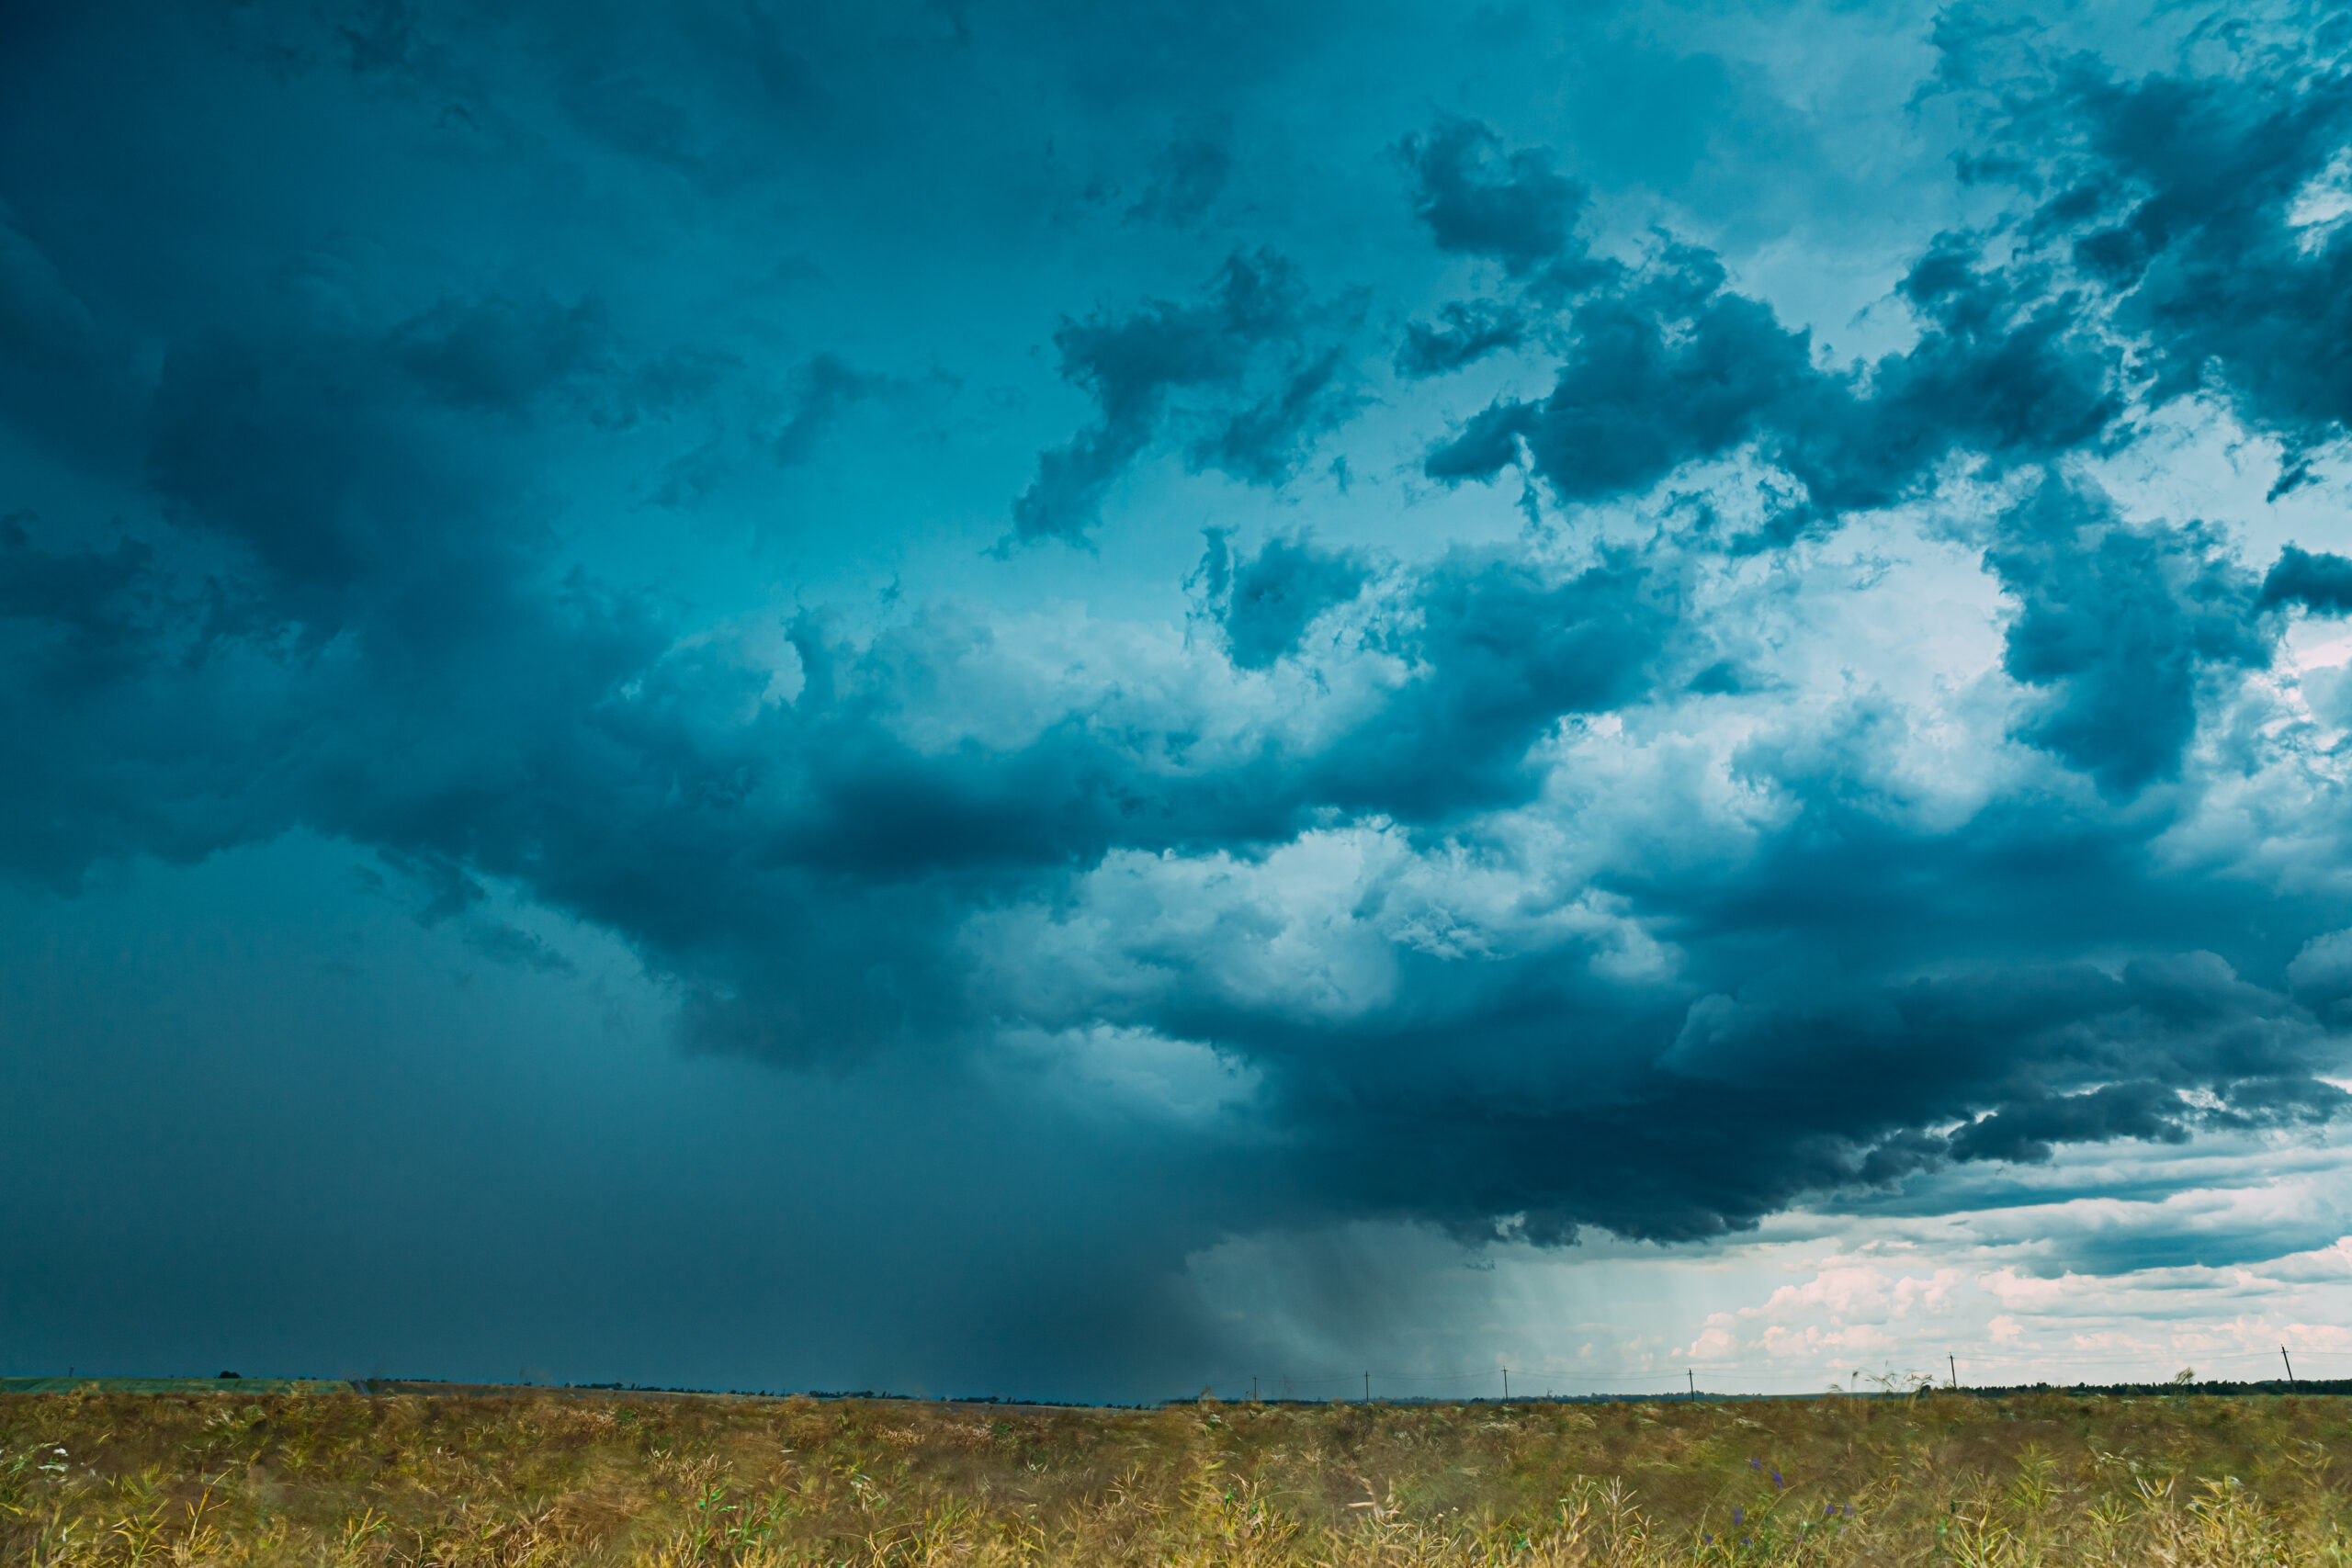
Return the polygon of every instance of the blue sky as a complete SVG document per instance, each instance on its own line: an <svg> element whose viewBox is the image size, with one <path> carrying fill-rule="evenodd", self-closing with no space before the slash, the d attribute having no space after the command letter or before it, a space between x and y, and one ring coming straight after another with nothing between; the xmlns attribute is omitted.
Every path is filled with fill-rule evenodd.
<svg viewBox="0 0 2352 1568"><path fill-rule="evenodd" d="M2278 1343L2352 1376L2346 1168L2334 1156L2351 1016L2352 530L2344 525L2352 100L2343 20L2320 9L1003 4L601 7L255 0L120 9L12 6L0 49L0 1066L17 1130L0 1157L0 1329L12 1370L301 1371L1132 1397L1382 1370L1401 1392L1641 1386L1695 1364L1716 1387L1795 1388L1958 1356L1986 1378L2260 1371Z"/></svg>

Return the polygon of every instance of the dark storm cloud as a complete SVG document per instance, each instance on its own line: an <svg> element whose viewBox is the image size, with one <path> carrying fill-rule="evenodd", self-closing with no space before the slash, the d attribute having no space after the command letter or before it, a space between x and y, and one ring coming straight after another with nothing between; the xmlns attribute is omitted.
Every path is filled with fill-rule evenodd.
<svg viewBox="0 0 2352 1568"><path fill-rule="evenodd" d="M1275 487L1293 476L1317 438L1336 427L1352 410L1351 400L1339 389L1344 351L1335 346L1326 348L1288 374L1262 398L1223 419L1216 429L1189 448L1190 459L1197 468L1214 468L1249 483Z"/></svg>
<svg viewBox="0 0 2352 1568"><path fill-rule="evenodd" d="M835 645L811 619L792 629L808 683L788 712L775 714L744 809L782 815L761 830L768 860L858 882L878 880L895 901L945 897L934 918L954 918L957 894L939 878L973 878L1004 887L1088 865L1115 849L1259 848L1289 837L1334 805L1432 826L1531 797L1540 779L1527 753L1563 717L1636 699L1653 665L1676 657L1665 592L1634 555L1566 575L1510 551L1459 551L1403 585L1380 645L1410 670L1380 705L1310 745L1267 735L1241 756L1211 763L1193 757L1191 716L1171 715L1167 729L1106 728L1076 713L1023 747L1001 750L968 742L945 752L922 752L891 734L891 722L930 680L942 650L920 626L862 650ZM1215 542L1202 572L1239 665L1261 669L1291 650L1307 622L1367 581L1363 560L1297 540L1277 540L1237 563ZM663 694L660 708L683 713L697 704ZM641 712L654 694L649 687L629 708Z"/></svg>
<svg viewBox="0 0 2352 1568"><path fill-rule="evenodd" d="M2269 663L2270 643L2255 624L2256 581L2226 553L2226 543L2213 529L2126 527L2100 499L2052 484L2005 522L2003 541L1986 558L2021 606L2007 631L2005 666L2017 680L2052 693L2052 701L2026 726L2024 736L2091 776L2102 789L2123 795L2177 773L2182 751L2195 734L2200 673L2211 667L2262 668Z"/></svg>
<svg viewBox="0 0 2352 1568"><path fill-rule="evenodd" d="M2343 152L2352 130L2352 78L2311 20L2249 19L2232 68L2208 74L2159 72L2132 79L2089 54L2060 55L1984 12L1958 10L1939 24L1948 87L1984 113L1984 141L1967 167L1983 181L2015 182L2041 197L2023 225L2036 254L2064 262L2109 300L2116 325L2145 345L2155 397L2211 384L2289 446L2279 489L2306 482L2312 451L2340 434L2352 412L2352 379L2336 355L2308 352L2311 344L2340 342L2351 327L2352 233L2342 221Z"/></svg>
<svg viewBox="0 0 2352 1568"><path fill-rule="evenodd" d="M1464 811L1523 802L1538 785L1527 753L1546 732L1571 716L1600 712L1642 700L1675 632L1668 586L1655 581L1645 561L1630 552L1612 554L1583 571L1562 577L1508 551L1457 550L1437 563L1413 585L1408 602L1412 629L1399 634L1396 646L1426 673L1402 685L1374 719L1342 738L1318 763L1321 798L1408 821L1439 823Z"/></svg>
<svg viewBox="0 0 2352 1568"><path fill-rule="evenodd" d="M1180 229L1199 224L1227 188L1236 164L1229 143L1229 130L1191 134L1177 137L1152 160L1150 181L1140 198L1126 210L1128 221L1159 221Z"/></svg>
<svg viewBox="0 0 2352 1568"><path fill-rule="evenodd" d="M1216 607L1235 665L1260 671L1295 649L1308 626L1325 611L1355 596L1371 574L1359 552L1318 547L1310 537L1278 537L1268 541L1256 554L1234 560L1224 534L1212 534L1201 571L1212 602Z"/></svg>
<svg viewBox="0 0 2352 1568"><path fill-rule="evenodd" d="M2339 615L2352 613L2352 561L2333 553L2312 553L2289 544L2263 580L2259 600L2263 606L2301 604L2315 614Z"/></svg>
<svg viewBox="0 0 2352 1568"><path fill-rule="evenodd" d="M1463 368L1491 353L1518 346L1527 337L1528 324L1519 309L1493 301L1451 302L1441 309L1442 325L1408 322L1405 341L1396 353L1396 367L1399 375L1419 378Z"/></svg>
<svg viewBox="0 0 2352 1568"><path fill-rule="evenodd" d="M67 286L54 263L22 228L0 199L0 404L13 423L46 445L83 460L121 463L138 423L141 393L127 341L104 330L85 302Z"/></svg>
<svg viewBox="0 0 2352 1568"><path fill-rule="evenodd" d="M1523 460L1567 503L1645 491L1684 466L1752 447L1801 487L1799 499L1743 547L1758 548L1849 511L1889 505L1920 485L1956 450L2011 462L2044 462L2095 438L2120 412L2112 353L2086 328L2073 296L2047 296L2033 275L2021 279L1980 269L1973 254L1943 237L1907 274L1898 291L1921 319L1922 337L1912 350L1840 370L1817 365L1807 333L1784 327L1769 306L1730 288L1719 258L1688 245L1669 245L1649 265L1577 294L1566 308L1569 347L1551 393L1539 400L1498 400L1427 457L1424 471L1441 480L1486 479Z"/></svg>
<svg viewBox="0 0 2352 1568"><path fill-rule="evenodd" d="M239 203L18 202L0 229L0 407L27 462L2 496L0 857L64 890L107 860L203 857L301 829L375 851L419 918L514 971L559 972L567 959L492 909L496 886L620 938L675 995L692 1043L791 1067L984 1062L1000 1034L1120 1028L1209 1047L1256 1074L1257 1097L1206 1134L1136 1133L1164 1205L1126 1226L1136 1280L1248 1225L1385 1214L1556 1242L1589 1224L1661 1239L1718 1235L1810 1196L1964 1161L2045 1159L2058 1144L2318 1122L2340 1111L2341 900L2273 891L2157 842L2195 804L2200 725L2235 679L2268 666L2289 607L2352 608L2344 559L2290 547L2259 581L2217 526L2133 521L2058 470L2210 365L2252 423L2303 453L2341 427L2332 356L2290 354L2284 322L2335 329L2342 241L2289 210L2332 155L2334 82L2122 80L2077 61L2006 85L1995 151L2050 189L2020 226L1915 237L1895 292L1912 345L1839 367L1704 248L1656 235L1638 262L1593 260L1585 187L1552 157L1463 118L1366 143L1441 256L1477 257L1495 299L1445 305L1382 353L1418 396L1490 353L1549 353L1546 390L1455 416L1400 400L1405 450L1450 484L1523 467L1571 513L1747 452L1783 479L1732 564L1799 592L1803 551L1854 513L1924 498L1956 464L2013 501L1951 527L2006 596L1991 733L1954 805L1928 810L1905 752L1928 721L1855 671L1842 697L1778 704L1740 626L1707 608L1724 540L1544 525L1372 549L1294 522L1212 517L1191 639L1177 657L1107 582L1076 650L937 600L852 613L865 535L911 551L956 512L996 519L1048 426L970 460L953 444L1066 383L1093 414L1040 454L995 561L962 561L973 598L1101 561L1010 547L1092 541L1113 493L1154 452L1279 493L1366 399L1357 297L1316 294L1291 256L1331 215L1181 265L1196 291L1044 265L1051 180L1028 122L988 154L1006 190L969 211L925 159L885 160L967 51L1062 28L1054 17L925 13L889 104L868 122L821 19L759 6L581 27L557 49L474 55L446 12L355 23L283 67L275 113L334 90L421 141L393 163L413 187L342 254L329 197L363 183L298 168ZM957 319L1052 351L1035 376L943 424L936 474L860 437L881 336L937 288ZM878 284L865 321L779 321L771 231L671 294L649 284L641 219L746 192L724 215L815 230L854 282L869 225L893 257L955 258ZM1321 25L1147 7L1078 34L1020 83L959 86L993 107L1069 76L1086 103L1165 91L1173 58L1232 84ZM730 430L851 494L779 546L775 498L646 523L609 496ZM1237 169L1223 135L1104 153L1153 183L1097 223L1123 246L1193 244ZM550 240L503 265L504 229L454 263L413 243L460 163L484 166L470 221L507 210L511 164L545 141ZM1316 917L1250 887L1288 851L1397 855ZM65 137L77 189L172 189L151 146ZM526 121L480 149L413 105L473 83ZM623 193L602 270L575 264L582 191ZM1592 737L1627 736L1665 772L1616 795ZM1695 757L1709 704L1740 720L1724 775ZM301 152L218 110L228 147ZM994 922L1020 920L1002 963L975 957ZM2216 281L2233 245L2252 258L2244 293ZM2341 803L2322 780L2300 813L2323 823ZM30 186L45 164L18 147L6 177ZM759 183L813 146L807 179Z"/></svg>
<svg viewBox="0 0 2352 1568"><path fill-rule="evenodd" d="M520 303L495 297L476 300L446 300L393 330L386 346L393 361L433 397L458 408L523 413L541 396L597 370L610 352L610 329L594 300L560 305L548 299Z"/></svg>
<svg viewBox="0 0 2352 1568"><path fill-rule="evenodd" d="M1252 484L1277 485L1293 474L1306 447L1349 411L1340 385L1342 346L1327 339L1345 330L1345 321L1312 300L1295 265L1272 250L1229 256L1202 302L1187 306L1153 300L1136 311L1069 321L1055 334L1064 377L1095 398L1102 419L1064 446L1040 454L1036 478L1014 504L1014 537L1022 543L1049 538L1081 544L1096 523L1104 496L1130 464L1154 444L1178 394L1196 394L1200 405L1187 412L1208 428L1186 448L1193 470L1214 468Z"/></svg>
<svg viewBox="0 0 2352 1568"><path fill-rule="evenodd" d="M2133 845L2098 827L2001 811L1935 838L1901 834L1834 799L1854 786L1850 773L1806 774L1802 764L1778 780L1809 804L1766 860L1720 883L1713 868L1626 887L1644 907L1672 910L1696 969L1668 992L1608 985L1561 949L1473 973L1424 961L1391 1005L1338 1026L1188 1006L1166 1026L1246 1043L1280 1087L1287 1127L1315 1150L1309 1190L1341 1211L1411 1215L1475 1234L1503 1218L1505 1233L1563 1240L1589 1223L1623 1234L1688 1239L1746 1224L1809 1193L1882 1183L1959 1160L2048 1158L2054 1142L2179 1138L2197 1127L2308 1125L2345 1111L2345 1095L2325 1080L2341 1045L2311 1012L2283 993L2247 983L2212 953L2187 953L2128 964L2120 976L2086 964L2053 967L2041 955L2092 920L2109 932L2227 935L2259 899L2198 910L2204 888L2154 875ZM2039 910L2005 933L1985 932L1969 909ZM1966 946L1977 954L1969 967L1924 978L1905 973ZM1939 909L1921 908L1904 887L1934 887ZM2306 991L2326 985L2307 964ZM1706 991L1711 971L1732 988Z"/></svg>
<svg viewBox="0 0 2352 1568"><path fill-rule="evenodd" d="M778 461L789 465L807 461L820 438L847 410L873 395L880 384L877 378L859 373L835 355L819 353L796 369L792 377L790 411L773 444Z"/></svg>
<svg viewBox="0 0 2352 1568"><path fill-rule="evenodd" d="M104 548L80 547L53 552L36 547L27 527L40 520L25 513L0 518L0 621L14 621L32 634L29 642L10 640L19 666L51 699L71 702L130 676L153 652L153 612L145 603L156 592L151 546L125 537Z"/></svg>
<svg viewBox="0 0 2352 1568"><path fill-rule="evenodd" d="M1585 186L1555 171L1547 152L1525 148L1505 152L1499 138L1481 122L1457 117L1398 143L1396 151L1412 175L1414 209L1442 251L1494 259L1510 276L1523 277L1540 266L1581 252L1572 230L1589 196Z"/></svg>
<svg viewBox="0 0 2352 1568"><path fill-rule="evenodd" d="M1522 441L1535 468L1566 500L1589 501L1645 488L1687 462L1729 450L1756 436L1764 419L1807 398L1815 383L1804 334L1782 330L1767 306L1723 289L1721 271L1709 256L1677 253L1655 274L1582 300L1574 312L1575 341L1552 393L1539 402L1501 401L1472 419L1461 435L1429 457L1425 471L1442 480L1489 477L1519 460Z"/></svg>
<svg viewBox="0 0 2352 1568"><path fill-rule="evenodd" d="M2305 945L2285 970L2289 988L2297 1000L2312 1010L2317 1017L2339 1026L2352 1022L2352 932L2339 931L2324 934Z"/></svg>

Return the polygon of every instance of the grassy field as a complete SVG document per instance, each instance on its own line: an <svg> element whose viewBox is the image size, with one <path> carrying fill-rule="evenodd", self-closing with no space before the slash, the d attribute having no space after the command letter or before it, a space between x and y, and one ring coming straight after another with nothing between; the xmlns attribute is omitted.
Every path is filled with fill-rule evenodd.
<svg viewBox="0 0 2352 1568"><path fill-rule="evenodd" d="M2239 1565L2352 1562L2352 1504L2338 1484L2352 1433L2352 1400L2332 1397L1923 1396L1682 1404L1290 1406L1207 1404L1135 1412L868 1401L650 1399L518 1392L502 1396L80 1393L0 1395L0 1562L45 1564L1182 1564L2079 1563Z"/></svg>

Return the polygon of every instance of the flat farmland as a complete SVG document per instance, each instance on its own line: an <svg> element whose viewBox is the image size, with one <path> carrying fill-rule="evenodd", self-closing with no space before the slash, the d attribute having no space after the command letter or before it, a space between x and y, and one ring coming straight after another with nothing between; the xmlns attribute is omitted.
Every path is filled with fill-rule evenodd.
<svg viewBox="0 0 2352 1568"><path fill-rule="evenodd" d="M423 1394L295 1391L0 1394L0 1561L41 1564L1060 1564L1444 1565L1854 1563L2267 1565L2351 1562L2352 1400L2335 1396L1962 1395L1599 1404L1188 1404L1145 1411L859 1399L664 1397L537 1391Z"/></svg>

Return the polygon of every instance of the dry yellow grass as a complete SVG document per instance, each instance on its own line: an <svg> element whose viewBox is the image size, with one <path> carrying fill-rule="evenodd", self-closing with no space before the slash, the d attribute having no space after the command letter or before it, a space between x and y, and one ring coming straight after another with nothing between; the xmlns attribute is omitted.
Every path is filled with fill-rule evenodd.
<svg viewBox="0 0 2352 1568"><path fill-rule="evenodd" d="M1023 1409L871 1401L648 1399L523 1393L510 1397L71 1393L0 1397L0 1561L44 1565L256 1564L705 1565L862 1564L1444 1565L1951 1563L1984 1568L2047 1563L2221 1567L2352 1562L2337 1465L2352 1438L2352 1401L2331 1398L1918 1398L1599 1405L1338 1406L1188 1405L1150 1412Z"/></svg>

